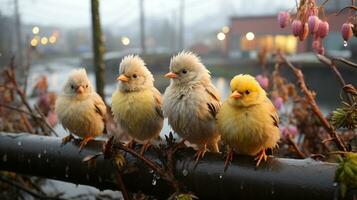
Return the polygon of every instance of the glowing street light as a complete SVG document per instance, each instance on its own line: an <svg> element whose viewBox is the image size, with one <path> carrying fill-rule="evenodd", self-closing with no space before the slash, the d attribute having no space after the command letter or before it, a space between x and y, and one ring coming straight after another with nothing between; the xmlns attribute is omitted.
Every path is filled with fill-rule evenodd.
<svg viewBox="0 0 357 200"><path fill-rule="evenodd" d="M122 37L121 40L122 44L126 46L130 44L130 39L127 37Z"/></svg>
<svg viewBox="0 0 357 200"><path fill-rule="evenodd" d="M42 45L46 45L48 42L48 38L46 37L42 37L41 39L41 43Z"/></svg>
<svg viewBox="0 0 357 200"><path fill-rule="evenodd" d="M248 32L245 37L246 37L246 39L250 41L254 39L255 37L254 33L250 32Z"/></svg>
<svg viewBox="0 0 357 200"><path fill-rule="evenodd" d="M49 43L54 44L57 40L58 39L54 36L50 36L49 41Z"/></svg>
<svg viewBox="0 0 357 200"><path fill-rule="evenodd" d="M226 34L230 31L230 28L227 26L225 26L222 28L222 32Z"/></svg>
<svg viewBox="0 0 357 200"><path fill-rule="evenodd" d="M217 39L221 41L225 39L226 36L225 35L223 32L219 32L217 35Z"/></svg>
<svg viewBox="0 0 357 200"><path fill-rule="evenodd" d="M30 41L31 46L33 46L34 47L38 45L38 39L34 38Z"/></svg>
<svg viewBox="0 0 357 200"><path fill-rule="evenodd" d="M38 34L40 30L38 26L34 26L32 29L33 34Z"/></svg>

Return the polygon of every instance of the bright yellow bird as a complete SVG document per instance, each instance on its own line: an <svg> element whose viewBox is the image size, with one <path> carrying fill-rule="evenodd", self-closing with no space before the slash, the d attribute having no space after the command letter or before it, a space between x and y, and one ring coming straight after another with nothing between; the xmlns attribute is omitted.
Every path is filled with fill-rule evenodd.
<svg viewBox="0 0 357 200"><path fill-rule="evenodd" d="M136 140L142 141L146 141L141 152L142 154L149 145L150 147L150 140L158 137L163 126L163 116L161 106L161 93L153 86L154 79L152 75L145 65L144 61L138 56L128 55L121 62L119 72L120 74L117 79L118 81L118 89L112 94L112 111L115 119L120 126L123 132L129 135ZM133 140L129 143L132 144Z"/></svg>
<svg viewBox="0 0 357 200"><path fill-rule="evenodd" d="M274 106L266 95L266 93L255 79L255 78L249 75L240 74L234 77L231 81L230 85L232 93L228 99L224 102L220 111L217 116L217 121L219 130L222 135L222 139L230 148L226 160L225 167L227 167L233 156L233 150L239 154L255 156L257 161L256 166L258 166L263 158L266 161L267 157L264 151L268 148L273 148L277 146L277 143L280 138L280 132L278 127L279 119L277 112Z"/></svg>
<svg viewBox="0 0 357 200"><path fill-rule="evenodd" d="M102 99L94 90L87 76L85 69L78 69L71 72L62 92L58 97L56 101L55 107L58 117L64 128L70 130L70 135L62 139L64 144L73 137L71 134L72 133L83 138L80 148L81 149L85 146L87 142L91 140L95 137L101 135L105 129L106 107Z"/></svg>

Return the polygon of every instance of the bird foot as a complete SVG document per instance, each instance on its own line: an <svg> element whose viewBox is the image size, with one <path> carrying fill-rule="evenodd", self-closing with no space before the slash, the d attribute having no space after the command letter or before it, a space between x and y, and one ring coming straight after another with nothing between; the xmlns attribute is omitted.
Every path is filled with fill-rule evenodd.
<svg viewBox="0 0 357 200"><path fill-rule="evenodd" d="M131 149L134 149L136 145L136 141L132 139L125 145L125 146Z"/></svg>
<svg viewBox="0 0 357 200"><path fill-rule="evenodd" d="M257 155L259 156L255 157L255 160L257 160L256 167L258 167L261 161L264 159L264 161L267 161L267 156L264 149Z"/></svg>
<svg viewBox="0 0 357 200"><path fill-rule="evenodd" d="M234 152L232 148L230 146L228 150L228 151L225 157L226 157L225 161L224 170L225 171L227 170L230 163L233 159Z"/></svg>
<svg viewBox="0 0 357 200"><path fill-rule="evenodd" d="M206 144L198 150L197 149L197 153L196 151L194 158L195 156L196 166L197 164L198 163L200 159L202 159L207 151L207 149Z"/></svg>
<svg viewBox="0 0 357 200"><path fill-rule="evenodd" d="M80 145L79 152L81 152L84 147L85 147L88 142L94 139L92 136L85 136L81 142L80 141Z"/></svg>
<svg viewBox="0 0 357 200"><path fill-rule="evenodd" d="M73 139L74 139L74 136L71 134L70 134L66 136L62 139L61 147L62 146L69 142Z"/></svg>
<svg viewBox="0 0 357 200"><path fill-rule="evenodd" d="M147 142L143 145L141 149L140 154L141 155L143 156L144 154L152 145L150 141Z"/></svg>

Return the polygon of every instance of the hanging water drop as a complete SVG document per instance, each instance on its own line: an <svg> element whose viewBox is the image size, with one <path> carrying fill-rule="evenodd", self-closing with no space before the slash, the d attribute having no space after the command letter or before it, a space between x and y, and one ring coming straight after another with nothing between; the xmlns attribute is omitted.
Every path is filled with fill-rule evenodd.
<svg viewBox="0 0 357 200"><path fill-rule="evenodd" d="M43 152L45 155L47 152L46 148Z"/></svg>
<svg viewBox="0 0 357 200"><path fill-rule="evenodd" d="M39 153L37 157L40 159L41 157L41 153Z"/></svg>
<svg viewBox="0 0 357 200"><path fill-rule="evenodd" d="M333 184L334 187L338 186L338 184L339 183L335 182Z"/></svg>
<svg viewBox="0 0 357 200"><path fill-rule="evenodd" d="M345 47L349 46L348 45L347 41L344 41L344 45L343 43L344 47Z"/></svg>
<svg viewBox="0 0 357 200"><path fill-rule="evenodd" d="M7 161L7 154L4 154L2 158L2 161L5 162Z"/></svg>
<svg viewBox="0 0 357 200"><path fill-rule="evenodd" d="M186 169L185 168L182 172L183 176L187 176L188 174L188 170Z"/></svg>
<svg viewBox="0 0 357 200"><path fill-rule="evenodd" d="M155 171L151 169L151 170L148 172L152 174L152 173Z"/></svg>
<svg viewBox="0 0 357 200"><path fill-rule="evenodd" d="M17 144L19 145L17 146L19 146L23 145L22 144L21 140L20 142L19 140Z"/></svg>
<svg viewBox="0 0 357 200"><path fill-rule="evenodd" d="M152 181L152 185L154 185L155 187L157 180L154 178Z"/></svg>
<svg viewBox="0 0 357 200"><path fill-rule="evenodd" d="M219 175L219 179L222 179L224 177L221 175Z"/></svg>

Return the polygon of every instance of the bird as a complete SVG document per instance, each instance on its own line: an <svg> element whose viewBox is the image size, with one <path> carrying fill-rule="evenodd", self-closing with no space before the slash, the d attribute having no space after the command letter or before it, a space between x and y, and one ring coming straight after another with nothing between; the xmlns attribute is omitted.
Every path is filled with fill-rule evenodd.
<svg viewBox="0 0 357 200"><path fill-rule="evenodd" d="M267 96L265 91L256 80L255 78L247 74L241 74L234 77L230 82L231 94L223 103L220 111L217 115L217 123L223 142L229 146L225 164L225 169L227 169L228 163L233 159L233 152L246 155L256 156L256 166L258 166L263 159L266 161L267 157L265 150L275 148L280 138L279 121L279 117L276 109L270 100Z"/></svg>
<svg viewBox="0 0 357 200"><path fill-rule="evenodd" d="M132 137L132 141L127 144L130 148L134 141L145 142L141 151L142 155L151 144L151 140L159 138L159 135L163 126L162 98L160 93L154 86L154 80L153 76L146 66L144 61L137 55L128 55L122 59L119 68L119 75L117 78L118 86L112 97L112 112L115 120L119 125L122 131Z"/></svg>
<svg viewBox="0 0 357 200"><path fill-rule="evenodd" d="M73 139L73 134L82 138L80 145L80 150L91 140L95 137L104 134L107 108L101 97L95 92L91 83L89 80L85 68L80 69L76 69L70 72L68 80L67 80L61 93L58 97L55 104L55 110L58 115L58 118L64 128L70 131L69 135L62 139L63 144Z"/></svg>
<svg viewBox="0 0 357 200"><path fill-rule="evenodd" d="M216 126L216 117L221 105L220 95L214 86L211 81L210 73L202 63L199 57L194 53L186 51L182 51L170 59L170 72L165 75L165 77L170 78L170 85L167 87L163 96L163 110L164 116L168 118L168 122L171 127L183 140L191 143L197 145L198 149L195 154L196 162L203 157L207 149L213 152L219 152L218 142L220 139L220 135Z"/></svg>

